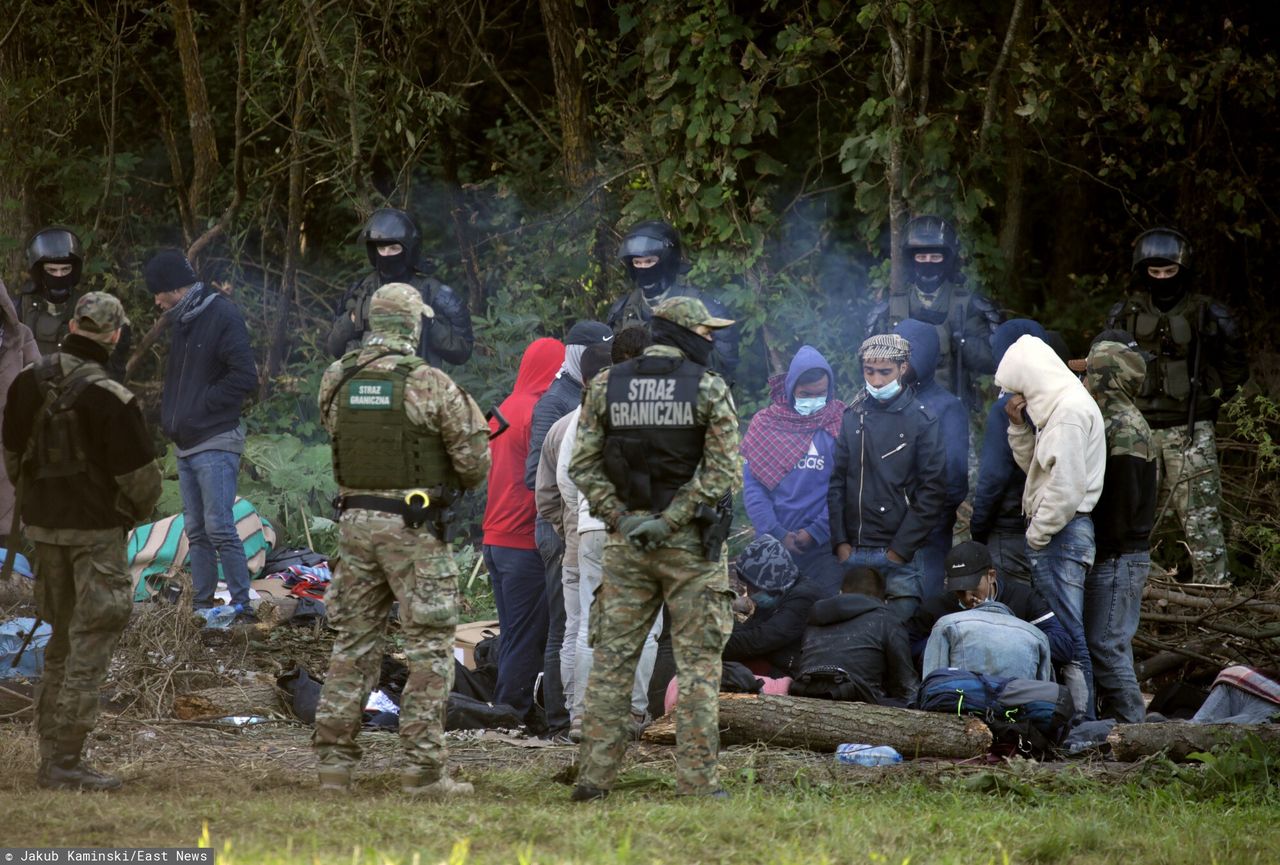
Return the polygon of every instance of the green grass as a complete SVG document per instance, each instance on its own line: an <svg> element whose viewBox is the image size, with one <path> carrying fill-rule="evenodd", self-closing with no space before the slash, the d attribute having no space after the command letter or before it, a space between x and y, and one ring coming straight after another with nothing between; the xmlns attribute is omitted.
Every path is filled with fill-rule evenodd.
<svg viewBox="0 0 1280 865"><path fill-rule="evenodd" d="M0 728L0 846L196 846L205 826L219 862L428 863L840 863L1272 863L1280 859L1280 800L1273 783L1230 793L1209 793L1158 764L1106 781L1075 769L1056 771L1032 765L980 769L906 764L884 770L837 766L827 757L780 755L759 749L726 752L724 778L734 798L724 801L680 799L672 793L669 753L654 752L624 774L624 786L605 802L577 806L568 800L569 787L556 780L572 755L567 750L534 751L505 746L458 746L462 772L478 789L474 801L427 805L402 796L396 788L394 737L366 737L373 745L354 792L346 797L320 796L315 789L304 733L214 733L185 749L188 761L150 740L98 745L103 758L128 779L126 789L111 795L51 793L33 788L31 736ZM226 763L195 755L225 739Z"/></svg>

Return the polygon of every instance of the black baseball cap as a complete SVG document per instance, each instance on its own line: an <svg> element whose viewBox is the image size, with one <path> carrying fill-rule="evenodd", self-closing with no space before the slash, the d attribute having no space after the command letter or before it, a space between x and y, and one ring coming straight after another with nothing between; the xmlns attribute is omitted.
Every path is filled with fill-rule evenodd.
<svg viewBox="0 0 1280 865"><path fill-rule="evenodd" d="M951 592L970 591L976 588L987 571L992 568L992 561L985 545L975 541L967 541L953 547L946 555L944 567L944 590Z"/></svg>

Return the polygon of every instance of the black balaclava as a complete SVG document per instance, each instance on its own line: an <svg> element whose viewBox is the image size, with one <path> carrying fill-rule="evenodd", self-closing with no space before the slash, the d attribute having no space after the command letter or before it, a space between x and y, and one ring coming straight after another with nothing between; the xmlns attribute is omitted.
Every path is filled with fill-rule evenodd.
<svg viewBox="0 0 1280 865"><path fill-rule="evenodd" d="M73 264L72 271L64 276L56 277L48 273L41 267L37 273L36 278L37 287L41 290L48 301L58 304L67 302L78 283L80 275L79 270L72 261L54 261L48 263L61 264Z"/></svg>
<svg viewBox="0 0 1280 865"><path fill-rule="evenodd" d="M376 247L383 244L370 244L370 255L374 258L377 271L382 284L407 281L412 269L408 251L403 244L400 252L393 255L379 255Z"/></svg>
<svg viewBox="0 0 1280 865"><path fill-rule="evenodd" d="M1182 298L1188 290L1187 267L1180 266L1177 274L1169 278L1159 279L1150 276L1145 270L1145 266L1165 267L1175 263L1170 261L1161 259L1148 259L1145 265L1140 277L1145 287L1149 292L1155 306L1165 312L1173 308Z"/></svg>
<svg viewBox="0 0 1280 865"><path fill-rule="evenodd" d="M678 348L690 361L703 366L708 365L715 343L692 331L666 319L655 316L650 323L654 343Z"/></svg>

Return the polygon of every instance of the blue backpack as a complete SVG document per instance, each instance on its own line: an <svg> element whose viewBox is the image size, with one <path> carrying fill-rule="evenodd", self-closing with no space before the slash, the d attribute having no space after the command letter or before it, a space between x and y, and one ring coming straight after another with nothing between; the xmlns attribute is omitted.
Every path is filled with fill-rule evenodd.
<svg viewBox="0 0 1280 865"><path fill-rule="evenodd" d="M921 684L914 707L922 710L981 717L988 724L999 739L1006 733L1032 739L1038 750L1060 742L1065 734L1074 713L1074 705L1067 687L1055 683L1029 679L992 676L956 668L943 668L931 672ZM1032 729L1040 736L1031 736Z"/></svg>
<svg viewBox="0 0 1280 865"><path fill-rule="evenodd" d="M957 668L941 668L928 673L918 690L914 708L926 711L985 717L996 706L999 694L1010 678L991 676Z"/></svg>

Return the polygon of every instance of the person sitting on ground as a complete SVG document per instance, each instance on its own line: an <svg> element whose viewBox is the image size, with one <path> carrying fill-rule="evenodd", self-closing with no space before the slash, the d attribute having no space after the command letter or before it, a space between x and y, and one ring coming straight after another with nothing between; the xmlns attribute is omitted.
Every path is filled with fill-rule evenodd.
<svg viewBox="0 0 1280 865"><path fill-rule="evenodd" d="M900 620L885 603L885 580L878 570L863 566L851 566L844 572L841 595L816 602L811 610L803 641L799 675L791 688L792 695L905 707L914 698L919 682L910 654L906 631Z"/></svg>
<svg viewBox="0 0 1280 865"><path fill-rule="evenodd" d="M969 609L942 617L935 626L927 642L923 656L922 675L926 677L937 669L961 669L990 676L1051 681L1054 677L1048 640L1040 629L1016 617L1008 606L989 599Z"/></svg>
<svg viewBox="0 0 1280 865"><path fill-rule="evenodd" d="M945 558L945 590L922 605L907 623L913 656L920 662L931 634L939 620L946 616L968 610L988 602L999 602L1019 619L1040 629L1048 641L1052 663L1055 668L1069 662L1072 658L1073 646L1070 636L1044 600L1028 584L1009 578L997 569L986 546L974 540L956 545Z"/></svg>
<svg viewBox="0 0 1280 865"><path fill-rule="evenodd" d="M839 593L841 569L832 553L826 493L834 466L835 445L846 404L835 398L834 377L830 366L818 350L805 344L797 352L787 373L770 378L771 403L753 417L742 441L745 508L759 539L770 535L782 543L806 578L820 586L824 598Z"/></svg>
<svg viewBox="0 0 1280 865"><path fill-rule="evenodd" d="M1237 724L1280 723L1280 670L1263 668L1256 669L1245 666L1231 666L1222 670L1214 682L1208 698L1191 720L1192 723L1206 724L1231 723Z"/></svg>
<svg viewBox="0 0 1280 865"><path fill-rule="evenodd" d="M752 668L753 672L775 678L794 675L808 618L813 605L823 595L820 586L802 574L781 541L766 533L748 545L736 563L737 575L747 589L755 610L747 620L736 622L722 655L724 660L742 662Z"/></svg>

